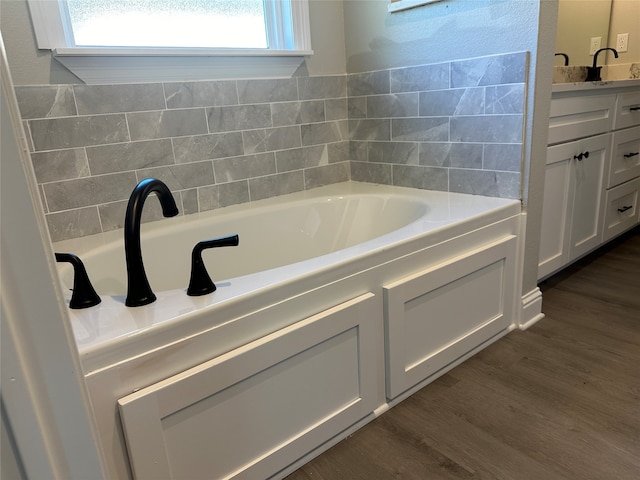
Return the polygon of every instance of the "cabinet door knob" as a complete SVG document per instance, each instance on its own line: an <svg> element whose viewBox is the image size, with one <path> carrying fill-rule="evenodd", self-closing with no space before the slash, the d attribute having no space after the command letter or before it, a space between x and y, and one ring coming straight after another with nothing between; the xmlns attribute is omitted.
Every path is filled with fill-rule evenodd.
<svg viewBox="0 0 640 480"><path fill-rule="evenodd" d="M633 152L631 153L622 155L625 157L623 158L631 158L635 156L640 155L640 152Z"/></svg>
<svg viewBox="0 0 640 480"><path fill-rule="evenodd" d="M632 207L633 206L629 205L617 209L617 210L619 213L623 213L632 208Z"/></svg>
<svg viewBox="0 0 640 480"><path fill-rule="evenodd" d="M582 152L577 155L573 155L575 156L572 158L579 160L577 161L582 161L583 158L587 158L589 157L589 153L587 150L586 152Z"/></svg>

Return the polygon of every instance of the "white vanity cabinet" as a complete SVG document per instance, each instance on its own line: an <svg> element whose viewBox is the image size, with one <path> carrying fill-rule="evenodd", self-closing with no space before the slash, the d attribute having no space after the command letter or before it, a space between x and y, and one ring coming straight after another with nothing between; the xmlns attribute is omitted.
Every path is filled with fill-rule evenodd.
<svg viewBox="0 0 640 480"><path fill-rule="evenodd" d="M551 113L545 175L541 236L538 269L538 278L543 279L639 223L637 179L640 175L640 126L640 93L637 89L614 89L599 92L594 90L554 93L551 103Z"/></svg>

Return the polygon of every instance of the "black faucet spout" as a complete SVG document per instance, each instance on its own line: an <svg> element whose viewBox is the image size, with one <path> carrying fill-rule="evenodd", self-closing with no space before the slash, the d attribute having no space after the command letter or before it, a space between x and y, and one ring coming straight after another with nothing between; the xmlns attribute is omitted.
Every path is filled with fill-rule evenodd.
<svg viewBox="0 0 640 480"><path fill-rule="evenodd" d="M140 229L142 212L145 200L152 192L156 193L159 200L165 217L172 217L179 213L170 190L162 181L152 178L147 178L139 183L132 192L127 206L125 219L124 234L125 252L127 272L127 296L125 302L126 306L132 307L145 305L153 302L157 299L149 284L144 267L142 256L140 236Z"/></svg>
<svg viewBox="0 0 640 480"><path fill-rule="evenodd" d="M593 68L595 69L597 66L597 62L598 56L601 52L606 51L608 50L613 52L615 58L618 58L618 52L613 48L602 48L598 50L597 50L594 55Z"/></svg>
<svg viewBox="0 0 640 480"><path fill-rule="evenodd" d="M585 81L600 81L601 77L600 73L602 67L597 66L598 55L602 52L608 50L613 52L615 58L618 58L618 52L613 48L601 48L595 52L594 57L593 63L592 67L587 67L587 77Z"/></svg>
<svg viewBox="0 0 640 480"><path fill-rule="evenodd" d="M555 53L554 56L562 56L564 59L564 66L569 66L569 58L568 54L564 53Z"/></svg>

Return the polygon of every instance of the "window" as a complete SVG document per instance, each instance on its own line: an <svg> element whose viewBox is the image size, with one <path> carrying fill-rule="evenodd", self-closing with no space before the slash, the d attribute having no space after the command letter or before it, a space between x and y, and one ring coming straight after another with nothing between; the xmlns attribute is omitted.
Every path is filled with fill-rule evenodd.
<svg viewBox="0 0 640 480"><path fill-rule="evenodd" d="M111 83L272 76L290 76L303 60L303 56L311 54L307 0L38 0L28 0L39 49L51 49L56 59L87 83Z"/></svg>
<svg viewBox="0 0 640 480"><path fill-rule="evenodd" d="M128 47L243 48L268 48L267 41L264 4L262 0L222 0L212 1L186 0L179 3L165 0L145 0L132 2L120 0L99 1L79 0L67 0L66 5L68 15L71 37L75 46Z"/></svg>

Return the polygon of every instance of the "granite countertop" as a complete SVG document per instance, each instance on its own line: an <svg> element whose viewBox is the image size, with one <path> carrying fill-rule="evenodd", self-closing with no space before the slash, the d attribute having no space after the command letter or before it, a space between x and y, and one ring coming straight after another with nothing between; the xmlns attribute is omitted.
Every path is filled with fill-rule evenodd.
<svg viewBox="0 0 640 480"><path fill-rule="evenodd" d="M589 91L609 89L635 87L640 89L640 79L629 79L627 80L612 80L608 81L586 82L558 83L554 83L552 87L552 93L563 92L568 92Z"/></svg>
<svg viewBox="0 0 640 480"><path fill-rule="evenodd" d="M601 75L604 80L592 82L586 82L588 66L558 66L554 67L552 92L581 92L579 91L591 92L604 89L614 89L634 87L640 87L640 63L631 63L627 64L602 66Z"/></svg>

